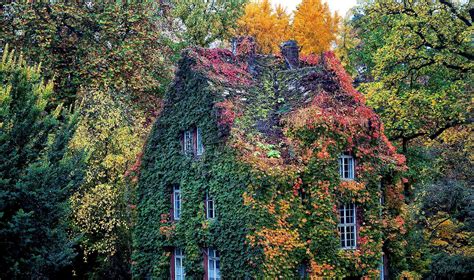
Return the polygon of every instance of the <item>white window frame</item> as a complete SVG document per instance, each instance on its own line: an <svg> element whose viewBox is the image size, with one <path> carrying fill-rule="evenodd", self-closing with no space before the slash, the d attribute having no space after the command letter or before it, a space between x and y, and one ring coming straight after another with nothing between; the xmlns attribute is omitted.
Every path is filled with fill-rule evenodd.
<svg viewBox="0 0 474 280"><path fill-rule="evenodd" d="M201 130L198 126L196 129L196 155L199 156L203 155L204 151L204 147L202 141Z"/></svg>
<svg viewBox="0 0 474 280"><path fill-rule="evenodd" d="M221 280L220 269L220 258L219 253L217 250L209 248L207 254L208 252L208 280Z"/></svg>
<svg viewBox="0 0 474 280"><path fill-rule="evenodd" d="M184 251L180 248L175 248L174 251L174 280L183 280L185 279L186 271L185 273L184 260L185 256L184 255Z"/></svg>
<svg viewBox="0 0 474 280"><path fill-rule="evenodd" d="M356 204L350 203L352 204L343 204L338 207L338 229L340 240L340 245L342 249L355 249L357 245L357 225L356 208ZM348 233L353 233L353 236L348 236ZM349 218L352 216L352 219ZM354 238L347 238L352 237Z"/></svg>
<svg viewBox="0 0 474 280"><path fill-rule="evenodd" d="M353 156L347 155L341 155L338 160L339 164L339 174L341 179L344 180L354 180L355 178L355 159Z"/></svg>
<svg viewBox="0 0 474 280"><path fill-rule="evenodd" d="M175 185L173 188L173 216L174 220L179 220L181 215L181 208L182 204L181 197L181 192L180 187Z"/></svg>
<svg viewBox="0 0 474 280"><path fill-rule="evenodd" d="M215 200L210 196L208 192L206 194L206 218L209 219L215 219L216 217ZM212 208L211 206L212 204Z"/></svg>
<svg viewBox="0 0 474 280"><path fill-rule="evenodd" d="M193 130L188 130L183 133L183 145L184 153L187 155L192 155L194 152L194 141Z"/></svg>

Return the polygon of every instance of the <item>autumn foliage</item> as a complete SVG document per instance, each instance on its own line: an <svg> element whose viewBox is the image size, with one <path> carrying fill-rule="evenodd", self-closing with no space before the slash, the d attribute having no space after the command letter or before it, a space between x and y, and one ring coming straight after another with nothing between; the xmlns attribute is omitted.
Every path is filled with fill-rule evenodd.
<svg viewBox="0 0 474 280"><path fill-rule="evenodd" d="M250 35L256 38L260 52L278 54L280 42L290 39L296 39L302 48L302 55L319 54L330 49L331 45L335 40L339 21L339 16L330 12L328 5L320 0L303 0L298 6L292 17L282 6L278 5L273 8L268 0L254 1L247 4L244 15L239 19L237 33L241 35Z"/></svg>
<svg viewBox="0 0 474 280"><path fill-rule="evenodd" d="M283 41L291 37L289 33L290 29L289 16L283 7L278 6L274 9L271 5L269 0L264 0L257 2L251 2L246 6L244 15L239 19L238 23L239 25L238 30L238 34L254 36L258 43L259 52L264 53L277 53L279 49L279 44Z"/></svg>

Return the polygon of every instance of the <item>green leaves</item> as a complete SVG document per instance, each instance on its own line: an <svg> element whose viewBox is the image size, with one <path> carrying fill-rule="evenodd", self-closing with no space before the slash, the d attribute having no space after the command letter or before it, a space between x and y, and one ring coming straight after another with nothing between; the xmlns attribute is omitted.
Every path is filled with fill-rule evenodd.
<svg viewBox="0 0 474 280"><path fill-rule="evenodd" d="M173 15L180 19L185 28L184 36L191 45L197 45L207 47L217 40L223 40L228 39L234 27L236 27L237 19L241 16L245 4L248 0L232 0L228 1L220 0L213 1L197 0L173 1L174 6Z"/></svg>
<svg viewBox="0 0 474 280"><path fill-rule="evenodd" d="M360 68L365 67L369 78L362 82L360 89L368 95L368 101L383 118L390 138L396 140L400 139L406 142L419 137L435 138L446 129L466 122L472 106L469 95L470 81L472 77L473 55L469 40L470 35L466 30L472 29L471 21L467 19L468 4L452 4L454 8L441 1L416 1L404 4L381 0L361 5L360 12L352 22L354 28L365 31L359 33L362 44L352 52L352 62ZM370 56L362 56L370 52Z"/></svg>
<svg viewBox="0 0 474 280"><path fill-rule="evenodd" d="M59 107L56 111L50 113L46 111L54 96L51 83L44 83L39 68L28 66L22 57L15 56L14 53L5 48L0 68L0 90L2 97L0 104L0 156L2 160L0 164L0 180L2 188L0 192L0 236L2 240L0 249L3 253L0 262L7 268L0 272L1 278L50 278L70 263L75 254L67 229L68 198L78 187L82 180L83 160L81 152L67 154L67 146L78 120Z"/></svg>

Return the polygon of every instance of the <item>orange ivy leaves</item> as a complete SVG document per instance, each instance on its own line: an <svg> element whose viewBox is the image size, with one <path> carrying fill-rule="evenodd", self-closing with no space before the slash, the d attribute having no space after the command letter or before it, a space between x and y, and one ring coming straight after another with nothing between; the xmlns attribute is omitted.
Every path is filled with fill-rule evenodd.
<svg viewBox="0 0 474 280"><path fill-rule="evenodd" d="M254 233L247 236L250 245L263 247L264 256L265 260L263 268L265 272L265 275L271 278L276 278L280 276L285 276L285 271L289 271L298 264L298 260L291 257L295 250L304 248L304 244L297 230L292 228L288 220L290 216L290 202L283 200L276 201L278 202L267 204L258 204L270 214L275 217L276 222L271 228L264 226ZM256 202L247 196L246 201L255 203Z"/></svg>

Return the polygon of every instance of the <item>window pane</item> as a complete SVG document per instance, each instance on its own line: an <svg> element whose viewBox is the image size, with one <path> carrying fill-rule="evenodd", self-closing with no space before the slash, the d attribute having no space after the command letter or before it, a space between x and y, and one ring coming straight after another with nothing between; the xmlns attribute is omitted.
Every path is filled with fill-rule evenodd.
<svg viewBox="0 0 474 280"><path fill-rule="evenodd" d="M356 248L356 219L355 204L348 204L339 206L339 219L338 230L340 235L341 247L344 248Z"/></svg>
<svg viewBox="0 0 474 280"><path fill-rule="evenodd" d="M202 141L201 129L197 127L196 132L197 149L196 154L198 155L202 155L204 151L204 147Z"/></svg>
<svg viewBox="0 0 474 280"><path fill-rule="evenodd" d="M193 150L193 137L192 132L193 131L189 130L185 132L184 133L184 150L185 154L192 154Z"/></svg>
<svg viewBox="0 0 474 280"><path fill-rule="evenodd" d="M354 179L355 169L355 161L353 157L345 155L341 155L339 159L339 169L340 177L343 179Z"/></svg>
<svg viewBox="0 0 474 280"><path fill-rule="evenodd" d="M175 187L174 190L173 194L174 206L173 204L174 210L174 217L175 219L179 219L180 218L181 206L181 198L180 191L179 187Z"/></svg>
<svg viewBox="0 0 474 280"><path fill-rule="evenodd" d="M180 280L184 280L185 278L185 269L183 263L184 258L184 254L183 250L179 248L175 248L174 256L175 260L175 279Z"/></svg>
<svg viewBox="0 0 474 280"><path fill-rule="evenodd" d="M209 279L216 279L216 280L220 279L220 264L219 255L218 251L213 249L209 249L208 252L209 261L208 262L208 271Z"/></svg>
<svg viewBox="0 0 474 280"><path fill-rule="evenodd" d="M346 223L353 223L352 209L350 209L350 207L346 209Z"/></svg>

